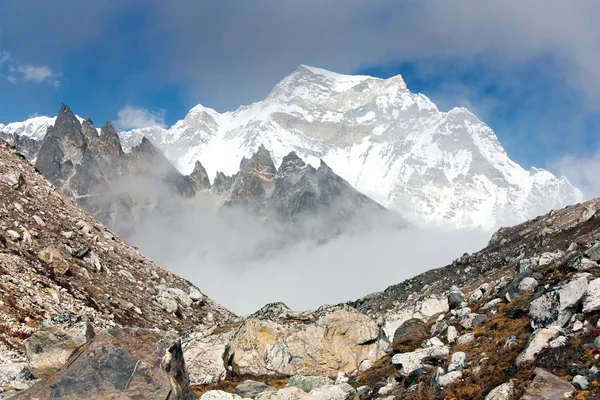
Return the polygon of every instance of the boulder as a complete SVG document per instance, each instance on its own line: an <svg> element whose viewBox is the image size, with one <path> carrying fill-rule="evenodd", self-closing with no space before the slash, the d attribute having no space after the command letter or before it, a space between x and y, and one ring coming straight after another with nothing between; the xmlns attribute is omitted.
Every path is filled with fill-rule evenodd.
<svg viewBox="0 0 600 400"><path fill-rule="evenodd" d="M424 340L428 339L428 332L425 323L419 319L411 319L406 321L399 327L395 331L392 343L394 351L399 353L410 352L420 347Z"/></svg>
<svg viewBox="0 0 600 400"><path fill-rule="evenodd" d="M451 344L455 342L458 336L457 330L454 326L450 325L452 326L448 326L447 331L447 342Z"/></svg>
<svg viewBox="0 0 600 400"><path fill-rule="evenodd" d="M588 289L583 301L583 313L589 313L595 311L600 310L600 278L592 280L593 281L589 282Z"/></svg>
<svg viewBox="0 0 600 400"><path fill-rule="evenodd" d="M462 378L462 371L453 371L445 374L439 375L436 380L439 386L444 387L446 387Z"/></svg>
<svg viewBox="0 0 600 400"><path fill-rule="evenodd" d="M334 381L326 377L320 376L309 376L295 375L290 378L287 387L296 387L308 393L312 390L319 387L329 385L333 385Z"/></svg>
<svg viewBox="0 0 600 400"><path fill-rule="evenodd" d="M435 347L430 347L406 353L395 354L392 359L392 363L402 376L407 376L413 371L422 368L431 360L439 362L447 357L449 353L449 348L446 346L439 346Z"/></svg>
<svg viewBox="0 0 600 400"><path fill-rule="evenodd" d="M28 366L29 370L34 377L39 378L55 373L63 367L73 352L89 341L94 338L94 331L89 321L86 317L72 317L68 315L62 315L62 316L44 321L36 332L25 341L25 350L28 360Z"/></svg>
<svg viewBox="0 0 600 400"><path fill-rule="evenodd" d="M356 396L356 390L352 386L347 383L343 383L338 385L331 385L323 386L313 389L309 394L309 395L319 399L326 400L345 400L354 399Z"/></svg>
<svg viewBox="0 0 600 400"><path fill-rule="evenodd" d="M235 329L224 330L213 328L203 331L196 331L182 338L182 346L185 360L190 379L191 385L197 385L214 383L224 378L227 372L224 364L223 357L226 347L231 340L235 332Z"/></svg>
<svg viewBox="0 0 600 400"><path fill-rule="evenodd" d="M275 391L277 390L269 386L265 383L251 380L246 380L241 384L236 386L234 392L238 395L244 398L255 398L259 394L266 391Z"/></svg>
<svg viewBox="0 0 600 400"><path fill-rule="evenodd" d="M556 251L551 253L549 252L543 253L540 257L539 262L538 262L540 267L548 266L549 265L555 262L559 259L564 256L564 252L560 250L556 250Z"/></svg>
<svg viewBox="0 0 600 400"><path fill-rule="evenodd" d="M211 390L206 392L200 396L200 400L239 400L243 399L239 395L225 392L226 391L216 390Z"/></svg>
<svg viewBox="0 0 600 400"><path fill-rule="evenodd" d="M256 397L256 400L316 400L317 398L307 393L296 387L287 387L276 391L264 392L260 394ZM212 400L210 399L204 399L207 400Z"/></svg>
<svg viewBox="0 0 600 400"><path fill-rule="evenodd" d="M511 381L512 382L507 382L503 384L496 387L489 392L485 398L485 400L511 400L514 395L515 384Z"/></svg>
<svg viewBox="0 0 600 400"><path fill-rule="evenodd" d="M351 308L335 308L320 311L314 315L298 315L294 318L280 318L264 319L259 316L248 318L238 330L227 347L224 358L232 371L238 374L267 375L279 374L286 375L317 375L335 378L339 371L350 375L359 372L360 365L366 361L374 363L385 354L384 350L390 345L384 340L379 338L378 325L369 317Z"/></svg>
<svg viewBox="0 0 600 400"><path fill-rule="evenodd" d="M538 281L535 278L531 277L526 277L519 283L518 288L519 292L525 294L529 293L534 293L538 285Z"/></svg>
<svg viewBox="0 0 600 400"><path fill-rule="evenodd" d="M448 303L449 309L455 309L460 308L465 299L461 292L456 291L452 291L448 296Z"/></svg>
<svg viewBox="0 0 600 400"><path fill-rule="evenodd" d="M549 347L549 343L560 335L560 330L554 326L549 328L543 328L538 330L533 333L528 342L525 349L518 356L516 360L517 366L530 362L533 362L538 353L545 348Z"/></svg>
<svg viewBox="0 0 600 400"><path fill-rule="evenodd" d="M68 364L55 374L46 378L29 389L17 395L14 399L51 399L72 400L85 398L89 400L120 399L157 399L190 400L196 398L188 383L188 377L179 340L173 335L154 330L121 328L107 330L97 335L75 355L70 359Z"/></svg>
<svg viewBox="0 0 600 400"><path fill-rule="evenodd" d="M459 351L452 354L451 360L448 366L448 372L459 370L462 371L463 369L466 365L466 353L464 352Z"/></svg>
<svg viewBox="0 0 600 400"><path fill-rule="evenodd" d="M562 400L575 392L575 388L567 381L556 376L541 368L537 368L534 370L535 376L523 395L522 400Z"/></svg>
<svg viewBox="0 0 600 400"><path fill-rule="evenodd" d="M529 308L529 316L534 328L553 326L561 327L565 325L569 320L582 300L588 289L587 273L575 275L575 277L565 282L560 283L541 296L532 301Z"/></svg>
<svg viewBox="0 0 600 400"><path fill-rule="evenodd" d="M595 261L600 261L600 241L593 246L585 251L584 253L590 260Z"/></svg>

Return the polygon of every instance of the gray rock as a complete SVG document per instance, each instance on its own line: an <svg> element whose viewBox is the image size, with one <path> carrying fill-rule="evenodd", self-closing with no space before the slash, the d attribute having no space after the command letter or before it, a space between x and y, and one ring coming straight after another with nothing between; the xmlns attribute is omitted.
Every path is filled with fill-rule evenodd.
<svg viewBox="0 0 600 400"><path fill-rule="evenodd" d="M600 261L600 241L593 246L584 252L584 253L590 260L595 261Z"/></svg>
<svg viewBox="0 0 600 400"><path fill-rule="evenodd" d="M204 393L200 398L200 400L239 400L243 399L239 395L225 392L220 390L212 390Z"/></svg>
<svg viewBox="0 0 600 400"><path fill-rule="evenodd" d="M549 346L549 342L560 335L559 328L554 327L540 329L534 332L530 338L525 349L520 353L516 360L516 364L519 366L529 362L533 362L540 351Z"/></svg>
<svg viewBox="0 0 600 400"><path fill-rule="evenodd" d="M275 391L277 390L269 386L265 383L251 380L246 380L241 384L235 387L234 393L244 398L255 398L259 394L266 391Z"/></svg>
<svg viewBox="0 0 600 400"><path fill-rule="evenodd" d="M442 387L446 387L462 378L462 371L454 371L450 372L446 373L448 374L439 375L437 378L437 383Z"/></svg>
<svg viewBox="0 0 600 400"><path fill-rule="evenodd" d="M446 346L439 346L435 347L430 347L423 349L419 349L415 351L406 353L395 354L392 359L392 363L400 373L403 376L408 376L413 371L424 367L426 363L426 360L443 360L449 355L449 348Z"/></svg>
<svg viewBox="0 0 600 400"><path fill-rule="evenodd" d="M458 337L456 341L456 344L461 345L469 343L473 341L474 341L475 337L474 338L474 333L470 332L468 333L466 333Z"/></svg>
<svg viewBox="0 0 600 400"><path fill-rule="evenodd" d="M456 341L458 335L457 330L454 326L450 325L452 326L448 326L447 331L447 339L448 343L452 344L453 343Z"/></svg>
<svg viewBox="0 0 600 400"><path fill-rule="evenodd" d="M600 278L592 280L589 284L587 292L583 300L583 312L588 313L600 310Z"/></svg>
<svg viewBox="0 0 600 400"><path fill-rule="evenodd" d="M178 303L169 292L165 291L161 291L158 295L156 299L159 305L169 313L173 313L177 311L178 307Z"/></svg>
<svg viewBox="0 0 600 400"><path fill-rule="evenodd" d="M308 393L314 389L320 387L334 384L333 380L327 377L321 376L309 376L295 375L290 378L287 387L296 387Z"/></svg>
<svg viewBox="0 0 600 400"><path fill-rule="evenodd" d="M538 281L535 278L531 277L526 277L519 283L518 288L518 289L522 294L529 293L534 293L538 285Z"/></svg>
<svg viewBox="0 0 600 400"><path fill-rule="evenodd" d="M452 354L451 360L448 366L448 372L455 371L462 371L463 369L466 365L466 353L464 352L456 352Z"/></svg>
<svg viewBox="0 0 600 400"><path fill-rule="evenodd" d="M485 400L511 400L514 395L514 391L515 387L514 382L507 382L503 384L492 389L485 398Z"/></svg>
<svg viewBox="0 0 600 400"><path fill-rule="evenodd" d="M0 174L0 182L1 182L9 186L13 189L18 190L24 185L25 181L22 172L11 170L13 171L8 171L4 173Z"/></svg>
<svg viewBox="0 0 600 400"><path fill-rule="evenodd" d="M319 399L326 400L346 400L353 399L356 395L356 390L352 386L347 383L343 383L338 385L332 385L322 386L314 389L309 392L309 395L313 396Z"/></svg>
<svg viewBox="0 0 600 400"><path fill-rule="evenodd" d="M588 388L589 384L589 382L587 378L581 375L576 375L572 380L572 384L579 390L584 390Z"/></svg>
<svg viewBox="0 0 600 400"><path fill-rule="evenodd" d="M566 282L562 282L531 302L529 311L529 315L532 321L532 326L535 328L554 326L562 327L567 323L573 314L587 292L588 288L587 274L579 274Z"/></svg>
<svg viewBox="0 0 600 400"><path fill-rule="evenodd" d="M567 381L556 376L540 368L536 368L534 372L536 375L526 390L524 395L521 400L562 400L566 397L570 397L571 394L575 392L575 388Z"/></svg>
<svg viewBox="0 0 600 400"><path fill-rule="evenodd" d="M460 292L456 291L452 292L448 295L448 304L450 309L454 309L459 308L464 301L465 301L464 297Z"/></svg>
<svg viewBox="0 0 600 400"><path fill-rule="evenodd" d="M193 301L201 301L203 298L203 296L201 292L196 288L191 286L188 291L188 294L189 298Z"/></svg>

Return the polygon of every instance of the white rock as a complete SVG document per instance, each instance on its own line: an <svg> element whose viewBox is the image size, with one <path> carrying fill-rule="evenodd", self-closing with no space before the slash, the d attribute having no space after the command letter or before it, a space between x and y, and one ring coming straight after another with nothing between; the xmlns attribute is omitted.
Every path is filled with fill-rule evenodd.
<svg viewBox="0 0 600 400"><path fill-rule="evenodd" d="M534 332L530 338L526 347L521 354L517 357L516 361L517 367L525 363L534 361L536 356L540 351L549 346L549 342L560 335L559 328L554 327L540 329Z"/></svg>
<svg viewBox="0 0 600 400"><path fill-rule="evenodd" d="M466 365L466 353L464 352L460 352L460 351L452 354L451 360L449 364L448 369L449 372L457 370L462 370Z"/></svg>
<svg viewBox="0 0 600 400"><path fill-rule="evenodd" d="M531 277L526 277L521 280L521 281L518 286L518 290L522 293L534 293L538 285L538 281L535 278Z"/></svg>
<svg viewBox="0 0 600 400"><path fill-rule="evenodd" d="M499 298L495 298L490 301L484 304L482 308L484 310L486 310L494 308L499 304L503 302L503 300Z"/></svg>
<svg viewBox="0 0 600 400"><path fill-rule="evenodd" d="M577 375L572 379L572 384L576 386L578 389L583 390L587 389L589 385L589 382L587 378L581 375Z"/></svg>
<svg viewBox="0 0 600 400"><path fill-rule="evenodd" d="M192 286L191 286L188 291L188 297L193 301L198 301L202 300L203 296L201 292L196 288Z"/></svg>
<svg viewBox="0 0 600 400"><path fill-rule="evenodd" d="M15 241L19 240L21 236L20 235L19 233L13 230L6 230L7 234L10 236L13 241Z"/></svg>
<svg viewBox="0 0 600 400"><path fill-rule="evenodd" d="M587 273L582 273L565 282L562 282L554 287L548 292L531 302L529 311L529 315L532 321L532 327L537 328L551 326L563 327L570 319L578 305L588 290Z"/></svg>
<svg viewBox="0 0 600 400"><path fill-rule="evenodd" d="M452 383L453 383L462 378L462 371L453 371L446 374L438 376L437 381L438 384L442 387L446 387Z"/></svg>
<svg viewBox="0 0 600 400"><path fill-rule="evenodd" d="M159 305L169 313L173 313L177 311L178 307L178 303L177 302L169 292L165 291L161 291L157 297L156 299Z"/></svg>
<svg viewBox="0 0 600 400"><path fill-rule="evenodd" d="M544 253L540 256L539 263L540 266L546 266L551 264L560 258L564 256L564 252L560 250L556 250L555 252L551 253L548 252Z"/></svg>
<svg viewBox="0 0 600 400"><path fill-rule="evenodd" d="M568 340L567 337L561 335L561 336L558 337L554 339L549 342L549 347L551 348L555 348L562 347L566 345Z"/></svg>
<svg viewBox="0 0 600 400"><path fill-rule="evenodd" d="M579 330L583 329L583 322L581 321L575 321L571 330L574 332L581 331Z"/></svg>
<svg viewBox="0 0 600 400"><path fill-rule="evenodd" d="M440 360L445 358L449 353L449 348L446 346L440 346L436 347L430 347L423 349L419 349L413 352L395 354L392 359L392 364L396 365L399 369L401 375L408 376L413 371L422 367L424 359L433 359Z"/></svg>
<svg viewBox="0 0 600 400"><path fill-rule="evenodd" d="M219 390L212 390L204 393L200 398L200 400L240 400L243 398L233 393L229 393Z"/></svg>
<svg viewBox="0 0 600 400"><path fill-rule="evenodd" d="M341 384L321 386L312 390L309 395L319 399L326 400L346 400L354 398L356 394L356 390L352 386L347 383L341 383Z"/></svg>
<svg viewBox="0 0 600 400"><path fill-rule="evenodd" d="M456 344L461 345L469 343L473 341L474 341L475 337L474 338L474 333L470 332L468 333L466 333L460 336L456 339Z"/></svg>
<svg viewBox="0 0 600 400"><path fill-rule="evenodd" d="M511 400L514 395L514 382L507 382L499 386L498 386L488 393L484 400Z"/></svg>
<svg viewBox="0 0 600 400"><path fill-rule="evenodd" d="M183 290L175 288L168 288L167 290L176 301L181 305L185 307L190 307L192 304L192 300Z"/></svg>
<svg viewBox="0 0 600 400"><path fill-rule="evenodd" d="M36 223L36 224L40 226L45 227L46 225L42 218L37 215L33 215L32 218Z"/></svg>
<svg viewBox="0 0 600 400"><path fill-rule="evenodd" d="M124 277L130 280L134 280L134 278L132 274L129 271L122 269L118 271L119 274Z"/></svg>
<svg viewBox="0 0 600 400"><path fill-rule="evenodd" d="M338 372L335 382L336 385L343 383L347 383L349 380L349 379L342 371Z"/></svg>
<svg viewBox="0 0 600 400"><path fill-rule="evenodd" d="M589 313L595 311L600 310L600 278L592 280L593 281L589 282L588 289L583 301L583 313Z"/></svg>
<svg viewBox="0 0 600 400"><path fill-rule="evenodd" d="M437 347L442 346L445 344L439 338L434 336L430 339L428 339L423 343L423 347Z"/></svg>
<svg viewBox="0 0 600 400"><path fill-rule="evenodd" d="M275 391L268 391L261 393L256 396L255 400L313 400L318 398L310 395L300 389L296 387L288 387Z"/></svg>
<svg viewBox="0 0 600 400"><path fill-rule="evenodd" d="M447 330L447 337L448 343L452 344L453 343L456 341L458 335L457 330L454 326L450 325Z"/></svg>
<svg viewBox="0 0 600 400"><path fill-rule="evenodd" d="M480 300L483 296L483 291L480 289L478 289L474 292L473 292L469 298L469 301L475 301Z"/></svg>

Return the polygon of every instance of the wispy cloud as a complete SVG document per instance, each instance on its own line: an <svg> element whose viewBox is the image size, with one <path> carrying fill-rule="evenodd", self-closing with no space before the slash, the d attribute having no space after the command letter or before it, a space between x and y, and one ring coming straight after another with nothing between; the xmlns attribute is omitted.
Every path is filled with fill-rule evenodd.
<svg viewBox="0 0 600 400"><path fill-rule="evenodd" d="M156 126L165 127L165 123L164 119L165 115L165 110L150 110L143 108L127 105L117 112L118 118L116 122L120 129L135 129Z"/></svg>
<svg viewBox="0 0 600 400"><path fill-rule="evenodd" d="M4 77L9 82L13 84L25 83L26 82L43 83L48 84L56 88L60 87L61 83L59 79L60 74L51 69L49 66L41 65L33 65L25 64L15 59L9 52L0 52L0 77Z"/></svg>
<svg viewBox="0 0 600 400"><path fill-rule="evenodd" d="M567 155L562 157L553 163L555 168L560 174L565 176L575 185L583 191L585 200L595 197L600 196L600 150L599 150L587 157L583 157L578 155Z"/></svg>

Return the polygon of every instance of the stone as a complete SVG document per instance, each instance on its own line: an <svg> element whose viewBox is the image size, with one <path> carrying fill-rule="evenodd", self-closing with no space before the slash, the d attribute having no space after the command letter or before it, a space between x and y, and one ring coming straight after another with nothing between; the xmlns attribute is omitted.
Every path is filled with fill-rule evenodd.
<svg viewBox="0 0 600 400"><path fill-rule="evenodd" d="M275 391L277 390L269 386L265 383L251 380L246 380L241 384L236 386L234 390L235 393L243 398L255 398L259 394L266 391Z"/></svg>
<svg viewBox="0 0 600 400"><path fill-rule="evenodd" d="M482 306L482 310L486 310L495 309L498 305L499 304L503 302L503 300L499 298L495 298L486 303Z"/></svg>
<svg viewBox="0 0 600 400"><path fill-rule="evenodd" d="M576 332L581 330L582 328L583 330L583 325L584 325L582 321L575 321L572 328L571 329L572 332Z"/></svg>
<svg viewBox="0 0 600 400"><path fill-rule="evenodd" d="M535 358L540 351L549 346L549 342L553 339L557 338L560 334L559 328L554 327L543 328L536 331L532 334L525 348L518 356L516 360L516 365L519 366L529 362L535 361Z"/></svg>
<svg viewBox="0 0 600 400"><path fill-rule="evenodd" d="M553 326L562 327L568 322L588 290L587 274L578 274L573 278L565 282L560 283L547 292L532 301L529 308L529 315L534 328Z"/></svg>
<svg viewBox="0 0 600 400"><path fill-rule="evenodd" d="M279 374L336 377L339 371L352 376L357 373L361 364L367 359L373 364L384 355L389 343L379 336L379 326L371 318L349 307L324 309L315 314L298 314L293 318L283 318L273 315L267 319L259 313L245 320L235 334L226 350L224 358L235 374L269 375ZM304 319L303 323L296 323L297 319Z"/></svg>
<svg viewBox="0 0 600 400"><path fill-rule="evenodd" d="M590 260L595 261L600 261L600 241L593 246L585 251L584 253Z"/></svg>
<svg viewBox="0 0 600 400"><path fill-rule="evenodd" d="M583 312L588 313L600 310L600 278L590 281L589 283L587 292L583 300Z"/></svg>
<svg viewBox="0 0 600 400"><path fill-rule="evenodd" d="M521 400L562 400L575 392L575 388L567 381L556 376L541 368L535 368L534 372L535 377L527 388Z"/></svg>
<svg viewBox="0 0 600 400"><path fill-rule="evenodd" d="M572 382L573 386L579 390L586 390L589 386L589 382L587 378L581 375L575 375L577 376L573 377Z"/></svg>
<svg viewBox="0 0 600 400"><path fill-rule="evenodd" d="M188 291L188 297L193 301L199 302L200 301L203 299L203 295L202 294L198 289L194 287L190 287Z"/></svg>
<svg viewBox="0 0 600 400"><path fill-rule="evenodd" d="M516 344L516 336L511 336L509 337L508 337L505 343L504 347L511 347Z"/></svg>
<svg viewBox="0 0 600 400"><path fill-rule="evenodd" d="M450 325L447 329L447 339L448 343L452 344L453 343L456 341L458 335L457 330L454 326Z"/></svg>
<svg viewBox="0 0 600 400"><path fill-rule="evenodd" d="M540 267L548 266L564 256L564 252L560 250L556 250L556 251L551 253L549 252L543 253L540 257L539 262L538 262Z"/></svg>
<svg viewBox="0 0 600 400"><path fill-rule="evenodd" d="M469 298L469 302L472 302L480 300L483 296L483 292L481 289L477 289L477 290L473 292Z"/></svg>
<svg viewBox="0 0 600 400"><path fill-rule="evenodd" d="M445 344L439 338L434 336L430 339L428 339L423 343L422 347L437 347L442 346Z"/></svg>
<svg viewBox="0 0 600 400"><path fill-rule="evenodd" d="M215 326L206 331L198 331L182 337L182 347L186 364L190 379L191 385L201 385L215 383L225 378L227 371L223 361L223 357L226 348L235 333L234 329L225 330L221 329L217 331Z"/></svg>
<svg viewBox="0 0 600 400"><path fill-rule="evenodd" d="M570 244L567 250L567 254L568 253L578 250L578 244L574 242Z"/></svg>
<svg viewBox="0 0 600 400"><path fill-rule="evenodd" d="M165 291L160 291L156 299L158 303L163 309L169 313L175 313L178 309L178 303L169 292Z"/></svg>
<svg viewBox="0 0 600 400"><path fill-rule="evenodd" d="M457 291L452 291L448 296L448 304L450 309L454 309L459 308L464 301L465 301L464 297L461 293Z"/></svg>
<svg viewBox="0 0 600 400"><path fill-rule="evenodd" d="M8 235L13 241L17 241L20 240L21 236L19 233L13 230L8 230L6 231Z"/></svg>
<svg viewBox="0 0 600 400"><path fill-rule="evenodd" d="M340 371L338 373L334 383L335 384L337 385L343 383L347 383L349 382L349 378L344 373Z"/></svg>
<svg viewBox="0 0 600 400"><path fill-rule="evenodd" d="M469 313L461 318L460 323L463 328L468 329L481 325L487 318L487 316L482 314L473 313Z"/></svg>
<svg viewBox="0 0 600 400"><path fill-rule="evenodd" d="M45 321L35 333L24 342L25 349L28 360L28 369L35 378L41 378L52 374L60 370L65 364L70 356L74 352L81 346L93 339L95 333L88 319L84 317L73 317L65 315L61 319Z"/></svg>
<svg viewBox="0 0 600 400"><path fill-rule="evenodd" d="M356 390L352 386L347 383L343 383L338 385L332 385L322 386L314 389L309 392L309 395L314 397L318 399L327 400L346 400L353 399L356 395Z"/></svg>
<svg viewBox="0 0 600 400"><path fill-rule="evenodd" d="M22 173L18 171L9 171L0 174L0 182L4 183L13 189L18 190L25 184L25 180Z"/></svg>
<svg viewBox="0 0 600 400"><path fill-rule="evenodd" d="M287 387L274 392L270 391L259 394L256 398L256 400L316 400L317 398L305 392L298 388L294 387ZM204 399L207 400L213 400L211 399ZM216 400L216 398L213 399Z"/></svg>
<svg viewBox="0 0 600 400"><path fill-rule="evenodd" d="M462 378L462 371L454 371L441 375L437 376L437 381L438 385L442 387L446 387Z"/></svg>
<svg viewBox="0 0 600 400"><path fill-rule="evenodd" d="M489 392L485 398L485 400L511 400L514 395L515 385L513 381L507 382L503 384L496 387Z"/></svg>
<svg viewBox="0 0 600 400"><path fill-rule="evenodd" d="M448 372L459 370L462 371L463 369L466 365L466 353L464 352L459 351L452 354L451 360L448 366Z"/></svg>
<svg viewBox="0 0 600 400"><path fill-rule="evenodd" d="M94 400L124 398L122 399L159 399L190 400L195 399L195 395L189 386L188 379L180 343L175 335L147 329L116 328L99 333L85 346L59 371L36 384L26 391L17 395L14 399L51 398L58 398L66 400L85 399Z"/></svg>
<svg viewBox="0 0 600 400"><path fill-rule="evenodd" d="M562 335L554 339L549 342L549 347L552 348L557 348L565 346L568 342L568 338L566 336L562 336Z"/></svg>
<svg viewBox="0 0 600 400"><path fill-rule="evenodd" d="M439 346L437 347L430 347L423 349L419 349L415 351L411 352L397 354L392 357L392 363L402 376L407 376L413 371L417 369L423 368L427 360L443 360L449 355L449 348L446 346Z"/></svg>
<svg viewBox="0 0 600 400"><path fill-rule="evenodd" d="M309 376L295 375L290 378L287 387L297 387L303 391L308 393L314 389L320 387L334 384L334 381L326 377L320 376Z"/></svg>
<svg viewBox="0 0 600 400"><path fill-rule="evenodd" d="M518 290L523 294L529 294L534 293L538 285L538 281L535 278L531 277L526 277L519 283L518 288Z"/></svg>
<svg viewBox="0 0 600 400"><path fill-rule="evenodd" d="M42 218L37 215L33 215L32 218L38 226L45 227L46 225Z"/></svg>
<svg viewBox="0 0 600 400"><path fill-rule="evenodd" d="M119 275L120 275L130 280L135 280L133 276L129 271L122 269L118 271Z"/></svg>
<svg viewBox="0 0 600 400"><path fill-rule="evenodd" d="M192 300L182 289L174 288L168 288L167 290L168 292L181 306L186 307L190 307L192 304Z"/></svg>
<svg viewBox="0 0 600 400"><path fill-rule="evenodd" d="M200 396L200 400L239 400L243 399L239 395L225 392L226 391L216 390L211 390L206 392Z"/></svg>
<svg viewBox="0 0 600 400"><path fill-rule="evenodd" d="M474 341L475 337L474 338L474 333L470 332L469 332L462 335L457 338L456 343L457 345L461 345L469 343L473 341Z"/></svg>

